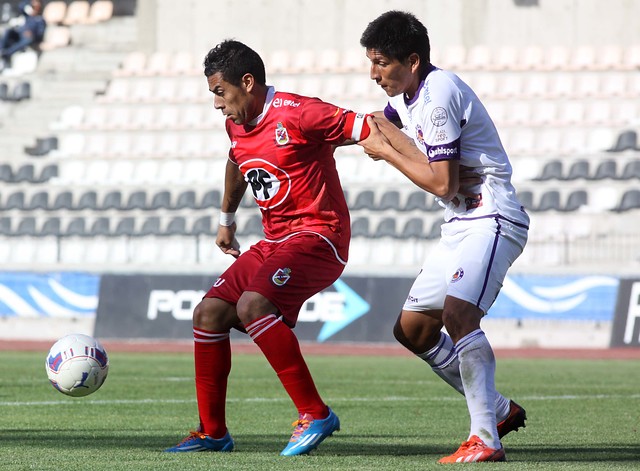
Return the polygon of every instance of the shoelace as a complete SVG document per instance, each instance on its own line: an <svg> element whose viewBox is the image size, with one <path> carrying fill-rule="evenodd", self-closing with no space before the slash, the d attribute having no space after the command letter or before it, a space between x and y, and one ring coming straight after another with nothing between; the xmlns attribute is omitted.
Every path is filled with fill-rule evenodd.
<svg viewBox="0 0 640 471"><path fill-rule="evenodd" d="M196 431L190 431L189 435L182 440L179 444L180 445L181 445L195 437L202 439L206 439L206 434Z"/></svg>
<svg viewBox="0 0 640 471"><path fill-rule="evenodd" d="M294 442L298 440L301 434L308 429L312 421L306 419L300 418L292 423L295 428L290 440L290 441Z"/></svg>

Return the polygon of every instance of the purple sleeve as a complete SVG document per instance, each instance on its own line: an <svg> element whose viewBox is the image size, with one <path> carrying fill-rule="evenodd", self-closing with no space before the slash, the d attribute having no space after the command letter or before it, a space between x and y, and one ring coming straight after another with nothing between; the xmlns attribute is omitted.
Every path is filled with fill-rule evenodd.
<svg viewBox="0 0 640 471"><path fill-rule="evenodd" d="M387 103L387 104L383 112L385 117L386 118L390 121L394 122L398 122L401 121L400 117L396 110L392 107L390 103Z"/></svg>

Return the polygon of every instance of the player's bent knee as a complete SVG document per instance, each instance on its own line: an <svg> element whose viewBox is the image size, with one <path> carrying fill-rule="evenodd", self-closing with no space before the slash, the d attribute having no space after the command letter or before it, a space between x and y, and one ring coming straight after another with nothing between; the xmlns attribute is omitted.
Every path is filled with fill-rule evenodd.
<svg viewBox="0 0 640 471"><path fill-rule="evenodd" d="M238 320L235 314L235 307L224 301L216 298L205 298L195 308L193 314L193 327L213 331L224 331L229 329L235 325Z"/></svg>
<svg viewBox="0 0 640 471"><path fill-rule="evenodd" d="M243 324L248 324L263 316L277 313L277 308L266 298L262 295L256 292L244 292L241 296L236 306L238 317Z"/></svg>

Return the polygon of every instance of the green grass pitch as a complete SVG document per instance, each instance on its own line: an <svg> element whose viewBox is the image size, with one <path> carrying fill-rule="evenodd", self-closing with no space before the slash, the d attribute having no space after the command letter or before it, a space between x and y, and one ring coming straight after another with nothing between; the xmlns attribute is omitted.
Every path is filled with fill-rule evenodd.
<svg viewBox="0 0 640 471"><path fill-rule="evenodd" d="M4 351L0 353L0 470L226 470L416 470L443 469L436 462L441 457L454 451L469 431L465 402L422 363L413 357L367 357L311 356L307 359L322 396L341 418L342 430L326 440L311 456L279 457L291 433L296 411L263 356L249 354L234 355L228 395L228 426L237 444L234 453L162 454L164 447L172 446L196 426L197 416L191 354L111 353L109 377L101 390L85 398L69 398L54 390L47 381L44 365L45 353ZM504 438L508 462L462 466L479 466L484 470L549 470L640 469L640 365L638 361L582 360L499 359L496 379L500 391L524 405L529 417L527 428Z"/></svg>

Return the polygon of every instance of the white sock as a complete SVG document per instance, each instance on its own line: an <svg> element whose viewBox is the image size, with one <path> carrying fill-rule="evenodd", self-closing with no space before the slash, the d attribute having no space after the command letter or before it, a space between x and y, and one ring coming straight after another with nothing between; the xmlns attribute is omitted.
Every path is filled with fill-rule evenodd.
<svg viewBox="0 0 640 471"><path fill-rule="evenodd" d="M497 433L495 402L495 358L491 347L482 329L477 329L459 340L455 346L460 364L460 373L464 389L471 421L470 432L469 436L476 435L488 446L497 449L502 447Z"/></svg>
<svg viewBox="0 0 640 471"><path fill-rule="evenodd" d="M448 384L461 394L464 395L464 389L460 375L459 360L453 343L450 337L445 333L441 331L441 336L437 345L428 351L421 354L415 355L430 365L433 371L439 376ZM498 423L506 419L510 411L510 401L506 398L496 391L496 404L495 402L497 421Z"/></svg>

